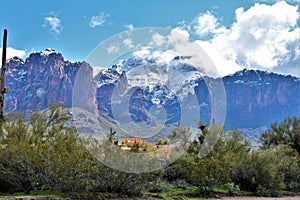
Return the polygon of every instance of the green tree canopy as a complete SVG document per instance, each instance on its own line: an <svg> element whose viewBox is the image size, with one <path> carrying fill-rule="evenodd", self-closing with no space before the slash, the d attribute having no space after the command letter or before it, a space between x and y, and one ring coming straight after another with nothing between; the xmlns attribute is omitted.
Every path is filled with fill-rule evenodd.
<svg viewBox="0 0 300 200"><path fill-rule="evenodd" d="M262 134L261 139L264 146L265 147L269 147L272 145L277 145L282 144L287 145L296 150L300 156L300 117L289 117L280 122L280 123L276 122L272 124L271 123L271 128L263 133Z"/></svg>

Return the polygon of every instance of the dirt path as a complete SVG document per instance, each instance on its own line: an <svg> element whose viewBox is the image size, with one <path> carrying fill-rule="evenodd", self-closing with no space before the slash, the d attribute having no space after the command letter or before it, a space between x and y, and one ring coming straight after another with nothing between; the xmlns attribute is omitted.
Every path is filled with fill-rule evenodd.
<svg viewBox="0 0 300 200"><path fill-rule="evenodd" d="M26 196L20 197L22 196L18 197L0 197L0 200L70 200L77 199L76 197L70 198L66 197L50 196ZM300 200L300 196L296 196L294 197L275 197L271 198L263 197L224 197L218 199L220 200ZM119 198L118 198L112 197L114 198L108 197L109 198L104 197L101 198L92 198L93 200L96 199L121 199ZM135 198L138 199L143 200L143 199L147 200L152 199L157 199L148 197L150 198L145 197L147 198ZM80 199L84 200L87 199L91 199L89 198L84 198L80 197L82 198L77 198ZM191 198L193 200L198 200L198 198ZM133 198L120 198L122 199L131 199ZM215 199L206 199L209 200L218 200L214 198ZM203 200L203 198L199 198L199 199Z"/></svg>
<svg viewBox="0 0 300 200"><path fill-rule="evenodd" d="M293 197L275 197L271 198L263 197L252 197L254 198L250 197L225 197L220 199L225 200L300 200L300 196L297 196Z"/></svg>

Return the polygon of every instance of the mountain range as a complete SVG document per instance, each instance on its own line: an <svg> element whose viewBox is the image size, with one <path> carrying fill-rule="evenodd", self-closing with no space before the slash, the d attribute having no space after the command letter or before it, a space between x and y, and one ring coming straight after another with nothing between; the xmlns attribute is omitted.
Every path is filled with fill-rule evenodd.
<svg viewBox="0 0 300 200"><path fill-rule="evenodd" d="M11 89L5 98L5 111L21 112L28 116L37 110L46 109L50 103L59 103L69 107L76 105L85 105L88 110L98 115L120 119L122 109L114 108L114 96L122 94L127 90L128 102L128 111L131 121L151 123L151 113L153 106L161 107L165 110L166 124L179 123L182 116L183 103L182 99L190 99L191 95L196 96L200 112L198 117L204 121L211 120L212 104L208 82L214 80L221 80L225 90L226 97L226 107L225 128L255 128L266 126L275 121L281 120L288 116L300 116L300 79L292 76L283 75L257 70L243 70L230 75L218 78L207 77L199 72L185 61L189 57L175 57L170 63L162 63L154 58L133 57L115 64L108 68L101 68L95 72L95 68L91 66L86 62L72 62L65 60L62 54L52 49L47 49L43 51L31 53L25 60L17 57L7 60L6 86ZM81 76L77 77L80 71Z"/></svg>

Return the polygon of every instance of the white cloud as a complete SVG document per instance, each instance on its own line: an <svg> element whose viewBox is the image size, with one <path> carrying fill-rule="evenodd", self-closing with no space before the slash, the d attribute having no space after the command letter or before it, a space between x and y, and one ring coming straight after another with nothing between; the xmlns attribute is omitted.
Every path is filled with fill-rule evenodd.
<svg viewBox="0 0 300 200"><path fill-rule="evenodd" d="M131 23L127 24L125 24L124 27L125 28L129 31L132 31L134 29L134 25Z"/></svg>
<svg viewBox="0 0 300 200"><path fill-rule="evenodd" d="M150 52L146 49L137 52L135 56L145 57L151 54L154 58L163 62L168 62L177 55L184 56L191 56L188 62L198 68L198 70L207 75L214 76L223 76L231 74L244 68L251 68L270 71L298 76L300 76L299 66L300 60L300 29L297 23L299 19L298 6L290 5L283 1L271 5L259 4L257 3L247 10L240 8L236 9L235 21L229 28L225 28L216 17L209 12L200 15L191 23L172 29L168 35L153 33L151 42L149 42L148 47L163 49L169 50L168 54L163 55L164 52ZM132 44L131 39L126 39L122 43L127 46ZM195 33L202 39L192 40ZM111 47L111 51L115 51L115 47Z"/></svg>
<svg viewBox="0 0 300 200"><path fill-rule="evenodd" d="M157 64L162 64L170 63L172 59L173 60L176 55L169 51L158 51L160 50L150 51L150 50L146 48L142 48L142 49L133 52L133 56L138 58L142 58L145 59L145 58L149 60L155 59Z"/></svg>
<svg viewBox="0 0 300 200"><path fill-rule="evenodd" d="M195 32L198 35L202 37L208 36L212 34L222 33L225 29L218 21L218 20L211 12L207 12L205 13L199 14L194 20L191 27Z"/></svg>
<svg viewBox="0 0 300 200"><path fill-rule="evenodd" d="M49 16L44 18L44 22L43 27L48 27L51 29L49 30L51 34L52 34L56 37L60 34L63 28L62 23L61 25L61 20L57 17L53 16Z"/></svg>
<svg viewBox="0 0 300 200"><path fill-rule="evenodd" d="M109 14L102 12L100 14L96 16L92 16L90 20L89 25L90 27L94 28L98 26L104 26L102 25L106 22L106 18L109 17Z"/></svg>
<svg viewBox="0 0 300 200"><path fill-rule="evenodd" d="M175 56L190 56L190 58L184 61L192 65L198 69L202 73L207 75L216 77L222 75L211 58L205 50L206 46L204 46L198 41L191 41L190 33L182 28L177 27L171 30L169 34L164 36L157 33L153 33L152 40L149 44L150 47L159 47L162 49L168 49L167 51L161 52L152 53L155 59L166 63L171 61ZM140 51L138 55L144 57L150 52L146 51ZM231 72L235 70L230 69ZM157 54L160 53L160 55Z"/></svg>
<svg viewBox="0 0 300 200"><path fill-rule="evenodd" d="M7 51L6 59L9 59L14 57L18 57L23 59L26 54L27 53L23 50L20 50L12 48L13 47L9 47L8 46ZM0 61L2 61L2 48L0 48Z"/></svg>
<svg viewBox="0 0 300 200"><path fill-rule="evenodd" d="M211 59L213 63L215 68L213 68L210 70L209 71L213 70L218 73L215 75L219 75L223 76L227 75L232 74L237 71L244 69L236 63L232 57L227 58L225 57L216 50L215 45L209 42L205 41L198 40L197 42L209 57L209 59Z"/></svg>
<svg viewBox="0 0 300 200"><path fill-rule="evenodd" d="M154 33L152 37L152 43L151 41L150 46L154 45L156 46L160 46L164 44L165 42L165 40L164 36L161 35L157 33Z"/></svg>
<svg viewBox="0 0 300 200"><path fill-rule="evenodd" d="M256 4L245 12L242 8L236 10L236 21L232 26L228 33L223 36L229 39L228 42L229 47L235 53L239 63L248 67L252 66L267 69L271 69L283 62L287 62L286 57L287 53L294 50L288 48L288 43L299 42L299 33L300 29L296 27L299 16L297 11L299 7L288 5L286 2L282 1L271 6L263 4ZM215 41L219 40L217 37Z"/></svg>
<svg viewBox="0 0 300 200"><path fill-rule="evenodd" d="M282 0L252 0L253 2L260 3L274 3L284 1ZM286 2L291 3L299 3L300 1L300 0L285 0Z"/></svg>
<svg viewBox="0 0 300 200"><path fill-rule="evenodd" d="M141 50L135 51L133 52L133 56L142 58L145 57L151 56L151 55L150 51L146 48L142 48Z"/></svg>
<svg viewBox="0 0 300 200"><path fill-rule="evenodd" d="M123 43L126 47L131 48L135 47L134 46L133 41L131 38L128 38L124 40Z"/></svg>
<svg viewBox="0 0 300 200"><path fill-rule="evenodd" d="M169 43L173 44L186 43L189 39L190 35L188 31L183 29L180 27L176 27L170 31L170 34L166 36L167 35L162 35L158 33L157 32L153 33L151 42L148 44L150 47L154 46L154 47L167 45Z"/></svg>
<svg viewBox="0 0 300 200"><path fill-rule="evenodd" d="M172 29L170 34L168 38L168 42L173 43L178 43L187 42L189 39L190 35L188 31L180 28L176 28Z"/></svg>
<svg viewBox="0 0 300 200"><path fill-rule="evenodd" d="M110 46L106 49L108 53L117 53L119 50L120 48L121 47L112 45Z"/></svg>
<svg viewBox="0 0 300 200"><path fill-rule="evenodd" d="M230 28L227 29L220 25L217 19L210 13L198 16L198 24L193 23L195 32L201 36L208 34L212 34L211 40L200 41L201 45L208 49L210 55L216 64L223 66L218 66L219 71L226 74L232 72L227 65L231 65L232 69L238 69L238 65L244 68L253 68L284 73L290 73L299 77L299 65L300 59L299 50L300 30L296 23L299 19L298 6L289 5L287 2L282 1L271 5L267 5L258 3L246 10L239 8L236 11L236 19Z"/></svg>

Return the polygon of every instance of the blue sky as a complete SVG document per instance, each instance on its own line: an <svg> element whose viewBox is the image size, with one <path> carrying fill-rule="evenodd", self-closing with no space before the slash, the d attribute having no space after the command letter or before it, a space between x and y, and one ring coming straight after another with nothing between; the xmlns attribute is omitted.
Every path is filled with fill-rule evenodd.
<svg viewBox="0 0 300 200"><path fill-rule="evenodd" d="M277 1L229 0L129 0L101 0L79 1L53 0L49 1L21 0L3 1L0 22L0 28L8 28L8 47L12 48L9 52L10 56L17 55L25 58L31 51L41 51L49 47L53 48L62 53L66 59L73 61L83 61L90 51L102 41L114 35L132 28L152 27L175 28L188 32L190 36L200 41L210 50L212 55L218 54L227 61L229 66L233 63L240 66L271 70L281 72L291 72L294 76L299 71L295 65L299 64L299 35L299 0L292 0L280 5ZM256 46L245 53L241 53L241 48L253 44L247 36L248 32L242 30L258 30L250 33L255 36L266 33L267 37L263 42L258 37ZM236 34L245 34L233 40L223 44L225 39ZM254 52L258 50L264 52L266 56L262 58ZM277 35L271 34L275 30L279 30ZM262 48L273 41L267 49ZM279 18L274 18L278 13L282 13ZM227 70L227 74L235 70L231 70ZM285 69L282 65L288 66ZM263 23L267 23L265 27Z"/></svg>

